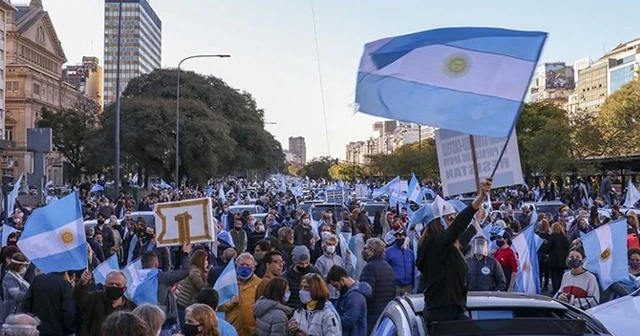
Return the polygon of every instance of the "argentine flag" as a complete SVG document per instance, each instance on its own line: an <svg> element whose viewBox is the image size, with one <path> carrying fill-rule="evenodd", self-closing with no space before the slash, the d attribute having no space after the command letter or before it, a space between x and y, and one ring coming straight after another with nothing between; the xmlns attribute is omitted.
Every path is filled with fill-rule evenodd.
<svg viewBox="0 0 640 336"><path fill-rule="evenodd" d="M92 272L93 277L96 284L105 284L107 275L111 272L119 269L119 267L117 255L114 254L109 258L96 267Z"/></svg>
<svg viewBox="0 0 640 336"><path fill-rule="evenodd" d="M624 206L628 208L633 208L634 204L640 200L640 193L633 183L629 181L626 195L625 199Z"/></svg>
<svg viewBox="0 0 640 336"><path fill-rule="evenodd" d="M2 226L2 241L0 245L1 247L5 247L10 234L14 232L18 232L20 230L18 230L14 227L6 224Z"/></svg>
<svg viewBox="0 0 640 336"><path fill-rule="evenodd" d="M127 286L126 296L137 305L147 304L156 305L158 304L158 276L160 272L158 269L141 269L137 271L137 275L133 283Z"/></svg>
<svg viewBox="0 0 640 336"><path fill-rule="evenodd" d="M419 183L414 173L412 173L412 177L409 184L408 189L408 200L414 202L418 204L421 204L424 199L424 195L421 188Z"/></svg>
<svg viewBox="0 0 640 336"><path fill-rule="evenodd" d="M401 203L403 204L406 203L407 198L403 192L398 189L394 189L391 193L389 201L390 206L396 206L396 204Z"/></svg>
<svg viewBox="0 0 640 336"><path fill-rule="evenodd" d="M584 267L589 271L598 275L601 287L606 290L610 285L616 282L628 279L627 241L626 243L627 229L626 217L603 226L601 226L581 237L582 244L586 255L585 263Z"/></svg>
<svg viewBox="0 0 640 336"><path fill-rule="evenodd" d="M419 32L401 36L385 38L366 44L358 69L355 100L361 112L375 116L447 129L469 134L496 137L508 137L516 121L547 36L544 32L519 31L496 28L452 27Z"/></svg>
<svg viewBox="0 0 640 336"><path fill-rule="evenodd" d="M42 208L35 209L28 218L23 233L17 244L20 249L28 259L44 273L86 269L87 265L87 249L81 205L76 191L67 196Z"/></svg>
<svg viewBox="0 0 640 336"><path fill-rule="evenodd" d="M94 184L90 190L89 193L100 192L104 191L104 187L98 184Z"/></svg>
<svg viewBox="0 0 640 336"><path fill-rule="evenodd" d="M127 282L127 286L131 286L139 277L138 276L138 271L142 269L141 261L140 257L123 268L122 270L125 275Z"/></svg>
<svg viewBox="0 0 640 336"><path fill-rule="evenodd" d="M14 212L15 206L16 201L19 195L20 188L22 181L23 177L23 173L20 176L13 186L13 189L9 192L8 199L8 207L7 205L8 212L8 216L12 216ZM5 239L2 244L6 244L6 240Z"/></svg>
<svg viewBox="0 0 640 336"><path fill-rule="evenodd" d="M537 252L543 242L542 238L535 234L535 226L531 225L522 232L514 237L512 241L512 247L515 251L518 259L518 272L515 285L515 291L530 294L539 294L541 290L539 271L539 266Z"/></svg>
<svg viewBox="0 0 640 336"><path fill-rule="evenodd" d="M398 176L380 188L376 190L373 191L372 196L373 198L377 198L383 195L387 195L390 194L391 190L395 189L399 189L400 181L400 177Z"/></svg>
<svg viewBox="0 0 640 336"><path fill-rule="evenodd" d="M237 280L237 276L235 268L235 263L232 259L224 269L220 276L215 283L213 287L219 294L219 306L225 303L230 301L234 296L239 294L239 290Z"/></svg>

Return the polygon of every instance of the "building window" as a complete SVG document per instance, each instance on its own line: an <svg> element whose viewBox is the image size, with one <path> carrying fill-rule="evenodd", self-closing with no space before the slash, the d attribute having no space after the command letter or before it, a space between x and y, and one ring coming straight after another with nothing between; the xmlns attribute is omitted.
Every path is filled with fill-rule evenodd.
<svg viewBox="0 0 640 336"><path fill-rule="evenodd" d="M40 85L35 83L33 85L33 93L37 95L40 95Z"/></svg>
<svg viewBox="0 0 640 336"><path fill-rule="evenodd" d="M12 127L6 127L5 130L5 139L9 141L13 141L13 131Z"/></svg>
<svg viewBox="0 0 640 336"><path fill-rule="evenodd" d="M20 88L19 82L18 81L14 81L16 82L13 82L13 91L14 91L18 92Z"/></svg>
<svg viewBox="0 0 640 336"><path fill-rule="evenodd" d="M41 43L44 43L45 41L45 34L44 29L43 27L39 27L37 30L37 41Z"/></svg>

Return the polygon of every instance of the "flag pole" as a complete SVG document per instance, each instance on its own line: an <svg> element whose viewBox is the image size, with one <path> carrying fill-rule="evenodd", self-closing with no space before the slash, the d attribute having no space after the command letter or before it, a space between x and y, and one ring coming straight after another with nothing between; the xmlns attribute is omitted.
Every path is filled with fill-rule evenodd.
<svg viewBox="0 0 640 336"><path fill-rule="evenodd" d="M476 190L480 190L480 179L479 175L477 158L475 144L474 136L469 134L470 146L474 174L476 185ZM492 176L490 177L493 177L493 173ZM495 169L494 172L495 174Z"/></svg>

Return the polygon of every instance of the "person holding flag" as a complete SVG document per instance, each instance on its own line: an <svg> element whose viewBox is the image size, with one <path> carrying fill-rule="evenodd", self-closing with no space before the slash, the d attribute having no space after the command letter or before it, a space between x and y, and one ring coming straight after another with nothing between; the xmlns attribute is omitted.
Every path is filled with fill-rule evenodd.
<svg viewBox="0 0 640 336"><path fill-rule="evenodd" d="M465 313L467 293L467 277L468 269L463 256L456 243L472 221L475 213L482 208L485 200L491 189L493 179L486 179L479 187L478 194L474 201L457 215L449 203L436 201L431 205L434 218L428 223L421 236L418 250L417 267L423 276L425 283L424 297L425 303L425 322L429 324L435 322L468 319Z"/></svg>

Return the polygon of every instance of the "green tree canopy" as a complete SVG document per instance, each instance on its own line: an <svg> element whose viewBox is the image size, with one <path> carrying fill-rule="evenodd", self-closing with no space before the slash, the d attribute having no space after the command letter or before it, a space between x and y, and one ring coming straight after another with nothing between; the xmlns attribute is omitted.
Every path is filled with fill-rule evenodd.
<svg viewBox="0 0 640 336"><path fill-rule="evenodd" d="M602 107L597 124L601 130L601 141L604 154L612 156L616 156L634 154L640 153L640 81L636 79L628 83L609 96Z"/></svg>
<svg viewBox="0 0 640 336"><path fill-rule="evenodd" d="M280 143L264 128L263 113L250 94L233 89L219 78L197 74L193 72L182 72L181 77L180 120L180 173L189 177L191 183L205 183L209 178L220 175L245 173L249 170L258 170L263 172L284 170L284 157ZM175 119L177 70L160 69L134 79L128 84L121 101L121 118L122 150L126 166L144 173L160 175L171 181L175 166ZM112 144L114 140L113 131L115 124L115 107L112 103L106 110L102 119L102 126L105 131L105 144Z"/></svg>
<svg viewBox="0 0 640 336"><path fill-rule="evenodd" d="M336 180L340 179L345 180L351 180L355 179L364 175L365 171L364 167L356 164L343 162L344 163L339 163L335 164L329 168L329 174L332 179Z"/></svg>
<svg viewBox="0 0 640 336"><path fill-rule="evenodd" d="M413 173L422 178L439 178L439 170L437 158L437 153L434 139L430 138L422 140L422 145L415 143L405 145L399 148L390 154L384 154L371 156L371 166L372 174L385 176L389 177L399 175L405 177L409 177Z"/></svg>
<svg viewBox="0 0 640 336"><path fill-rule="evenodd" d="M36 127L43 128L52 128L53 143L56 150L65 156L71 164L71 176L72 182L77 182L82 174L94 174L101 170L102 157L105 152L96 140L100 138L97 132L100 110L99 105L87 98L81 98L74 103L71 108L65 109L58 112L45 108L41 110L40 119L36 121Z"/></svg>
<svg viewBox="0 0 640 336"><path fill-rule="evenodd" d="M299 176L304 177L308 177L314 180L322 178L329 179L331 178L329 171L332 166L339 163L339 160L326 156L322 156L324 157L315 158L304 166L298 171Z"/></svg>

